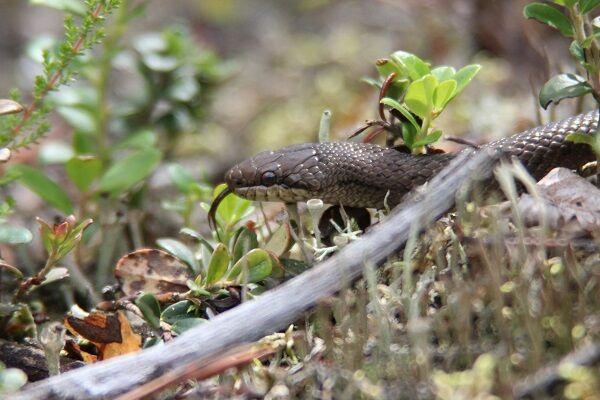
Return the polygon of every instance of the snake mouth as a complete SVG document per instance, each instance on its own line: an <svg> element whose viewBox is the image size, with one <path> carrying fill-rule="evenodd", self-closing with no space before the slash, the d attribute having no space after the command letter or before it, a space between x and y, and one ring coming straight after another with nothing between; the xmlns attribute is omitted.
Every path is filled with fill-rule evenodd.
<svg viewBox="0 0 600 400"><path fill-rule="evenodd" d="M311 194L308 190L296 188L291 188L284 185L279 185L267 186L259 185L248 187L234 188L233 191L236 195L249 200L258 201L263 201L267 202L271 201L291 203L296 202L305 201L316 196Z"/></svg>

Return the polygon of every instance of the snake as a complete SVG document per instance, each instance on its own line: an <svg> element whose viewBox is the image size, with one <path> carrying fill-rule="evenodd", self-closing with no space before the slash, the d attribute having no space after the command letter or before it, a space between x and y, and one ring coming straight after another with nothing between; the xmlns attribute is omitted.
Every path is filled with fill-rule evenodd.
<svg viewBox="0 0 600 400"><path fill-rule="evenodd" d="M278 150L262 152L233 166L225 175L227 187L215 200L211 211L213 218L220 201L230 193L249 200L260 201L292 203L321 199L324 203L343 206L381 209L385 206L393 208L413 189L427 182L448 164L458 153L412 155L394 148L367 143L341 141L335 142L309 143L294 145ZM535 179L539 180L555 167L562 167L575 170L597 158L588 144L567 140L567 136L573 133L594 134L598 128L599 112L595 110L543 125L491 142L480 147L498 151L502 157L518 159Z"/></svg>

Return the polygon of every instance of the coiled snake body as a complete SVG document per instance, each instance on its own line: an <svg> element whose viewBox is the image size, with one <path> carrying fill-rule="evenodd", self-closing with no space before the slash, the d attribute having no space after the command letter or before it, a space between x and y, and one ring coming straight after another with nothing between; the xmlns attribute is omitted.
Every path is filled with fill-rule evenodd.
<svg viewBox="0 0 600 400"><path fill-rule="evenodd" d="M263 201L277 201L289 203L318 198L329 204L341 204L345 206L382 208L388 191L387 205L392 207L398 204L411 189L426 182L449 163L456 154L411 155L397 150L376 145L350 142L328 142L296 145L273 151L262 152L232 167L226 174L227 190L247 199ZM568 134L579 132L590 134L596 131L598 124L598 111L593 111L535 128L490 143L484 146L500 151L503 155L517 157L536 179L540 179L554 167L578 168L596 158L590 147L564 140Z"/></svg>

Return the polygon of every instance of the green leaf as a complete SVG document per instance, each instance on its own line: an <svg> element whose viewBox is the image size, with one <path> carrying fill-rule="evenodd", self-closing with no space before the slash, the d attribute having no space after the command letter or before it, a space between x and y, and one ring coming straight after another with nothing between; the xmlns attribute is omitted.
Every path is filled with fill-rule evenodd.
<svg viewBox="0 0 600 400"><path fill-rule="evenodd" d="M573 7L578 1L579 0L552 0L554 3L562 6L569 7Z"/></svg>
<svg viewBox="0 0 600 400"><path fill-rule="evenodd" d="M160 329L160 306L157 299L153 294L149 293L144 293L136 299L135 303L141 311L145 319L152 328L156 329Z"/></svg>
<svg viewBox="0 0 600 400"><path fill-rule="evenodd" d="M69 178L77 187L82 192L86 192L89 188L95 179L99 177L102 171L102 162L94 156L77 156L70 159L65 165L66 172Z"/></svg>
<svg viewBox="0 0 600 400"><path fill-rule="evenodd" d="M31 232L27 228L20 227L4 224L0 224L0 243L6 243L11 245L28 243L32 240L33 236Z"/></svg>
<svg viewBox="0 0 600 400"><path fill-rule="evenodd" d="M441 66L435 68L431 70L431 74L435 76L439 80L437 81L442 82L449 79L452 79L456 73L456 71L453 67L447 66Z"/></svg>
<svg viewBox="0 0 600 400"><path fill-rule="evenodd" d="M188 172L179 164L174 163L167 166L167 170L173 183L176 185L179 191L186 194L190 192L191 188L196 182Z"/></svg>
<svg viewBox="0 0 600 400"><path fill-rule="evenodd" d="M187 318L194 317L193 313L190 313L189 310L193 303L188 300L184 300L173 304L167 307L161 314L161 319L165 322L171 325L179 320Z"/></svg>
<svg viewBox="0 0 600 400"><path fill-rule="evenodd" d="M209 285L213 284L221 279L225 274L227 270L229 264L230 258L229 252L227 248L223 243L219 243L212 254L207 270L206 280L206 284Z"/></svg>
<svg viewBox="0 0 600 400"><path fill-rule="evenodd" d="M405 70L407 75L414 81L419 79L430 73L429 66L421 59L413 54L406 52L402 51L398 51L393 53L391 57L394 62L399 65L401 69Z"/></svg>
<svg viewBox="0 0 600 400"><path fill-rule="evenodd" d="M74 153L72 147L68 144L64 142L56 140L49 140L40 146L40 150L38 156L40 163L45 165L58 164L63 164L73 157Z"/></svg>
<svg viewBox="0 0 600 400"><path fill-rule="evenodd" d="M84 2L76 0L30 0L30 4L44 6L58 10L68 12L78 16L84 16L86 12L86 7Z"/></svg>
<svg viewBox="0 0 600 400"><path fill-rule="evenodd" d="M71 127L78 131L89 134L95 134L98 129L98 125L95 114L88 110L78 107L63 106L56 109L56 110Z"/></svg>
<svg viewBox="0 0 600 400"><path fill-rule="evenodd" d="M398 76L402 75L401 71L398 65L394 61L387 59L378 59L375 63L376 68L378 71L380 76L385 79L394 71ZM381 87L380 83L378 86Z"/></svg>
<svg viewBox="0 0 600 400"><path fill-rule="evenodd" d="M557 29L566 37L574 37L574 28L567 16L555 8L547 4L534 2L525 6L523 13L526 18L533 19Z"/></svg>
<svg viewBox="0 0 600 400"><path fill-rule="evenodd" d="M389 106L399 111L417 130L420 130L420 126L414 117L408 109L404 105L389 97L386 97L381 100L382 104Z"/></svg>
<svg viewBox="0 0 600 400"><path fill-rule="evenodd" d="M593 136L581 133L577 132L579 133L573 133L566 136L566 140L576 143L580 143L587 144L591 146L594 142L594 140Z"/></svg>
<svg viewBox="0 0 600 400"><path fill-rule="evenodd" d="M399 65L401 69L405 70L410 79L414 81L421 78L429 73L429 66L422 60L418 57L413 54L402 51L398 51L392 54L392 59L395 63Z"/></svg>
<svg viewBox="0 0 600 400"><path fill-rule="evenodd" d="M552 103L557 103L566 98L579 97L592 92L593 88L589 84L583 77L573 74L567 73L555 76L545 83L540 92L539 97L539 104L545 109Z"/></svg>
<svg viewBox="0 0 600 400"><path fill-rule="evenodd" d="M294 243L291 230L292 229L288 223L282 223L273 233L264 247L265 250L274 254L278 257L282 256L284 254L292 247Z"/></svg>
<svg viewBox="0 0 600 400"><path fill-rule="evenodd" d="M590 47L593 41L600 38L600 32L596 32L586 38L582 43L580 47L586 49ZM583 50L582 53L581 51L582 55L580 60L578 56L577 57L571 49L571 47L570 46L570 51L572 55L576 56L576 57L579 61L584 62L585 60L583 56Z"/></svg>
<svg viewBox="0 0 600 400"><path fill-rule="evenodd" d="M61 267L56 267L52 269L46 274L46 275L44 279L36 288L40 286L46 285L53 282L64 279L64 278L69 277L69 272L67 268Z"/></svg>
<svg viewBox="0 0 600 400"><path fill-rule="evenodd" d="M188 330L204 323L209 322L205 319L201 318L186 318L176 321L172 326L172 331L178 334L182 334L184 332Z"/></svg>
<svg viewBox="0 0 600 400"><path fill-rule="evenodd" d="M233 252L233 257L232 262L235 264L240 258L251 250L258 247L258 241L256 233L245 226L239 228L234 241Z"/></svg>
<svg viewBox="0 0 600 400"><path fill-rule="evenodd" d="M125 192L130 189L136 184L148 177L161 160L161 152L156 149L142 149L114 163L100 179L99 188L100 192L108 192L115 195Z"/></svg>
<svg viewBox="0 0 600 400"><path fill-rule="evenodd" d="M61 187L51 180L42 172L30 166L22 164L11 166L6 173L14 173L18 174L17 180L34 192L51 205L66 214L71 214L73 211L72 203Z"/></svg>
<svg viewBox="0 0 600 400"><path fill-rule="evenodd" d="M428 135L423 139L415 141L412 145L412 147L416 147L423 146L434 143L435 142L439 140L442 134L441 130L438 130Z"/></svg>
<svg viewBox="0 0 600 400"><path fill-rule="evenodd" d="M462 68L455 74L454 79L457 83L457 86L453 96L453 98L460 94L469 83L477 74L481 68L481 66L477 64L472 64L466 66Z"/></svg>
<svg viewBox="0 0 600 400"><path fill-rule="evenodd" d="M438 112L444 109L447 104L454 96L455 91L457 87L457 82L452 79L441 82L436 88L433 95L433 100L434 110Z"/></svg>
<svg viewBox="0 0 600 400"><path fill-rule="evenodd" d="M424 77L414 81L409 86L404 100L410 111L416 115L423 119L430 115L433 107L433 95L438 83L436 77L432 75L426 75Z"/></svg>
<svg viewBox="0 0 600 400"><path fill-rule="evenodd" d="M252 211L252 202L249 200L243 199L239 197L230 195L224 198L219 205L216 215L218 223L223 223L231 226L247 215ZM216 187L213 192L213 199L217 197L218 194L227 188L227 184L221 184ZM206 212L210 209L210 204L202 203L201 205Z"/></svg>
<svg viewBox="0 0 600 400"><path fill-rule="evenodd" d="M571 45L569 47L569 51L572 56L578 61L581 62L585 62L585 56L583 48L577 41L572 41Z"/></svg>
<svg viewBox="0 0 600 400"><path fill-rule="evenodd" d="M129 135L115 146L115 149L140 149L155 147L158 140L158 136L156 132L152 130L148 129L141 129Z"/></svg>
<svg viewBox="0 0 600 400"><path fill-rule="evenodd" d="M581 14L586 14L590 12L600 5L600 0L579 0L578 2L579 10Z"/></svg>
<svg viewBox="0 0 600 400"><path fill-rule="evenodd" d="M156 241L157 245L174 256L186 263L195 273L199 273L200 271L198 263L193 253L186 245L181 242L174 239L168 238L161 238Z"/></svg>
<svg viewBox="0 0 600 400"><path fill-rule="evenodd" d="M232 268L229 273L227 278L232 279L236 278L236 282L241 283L255 283L261 281L270 275L273 268L273 261L270 254L266 251L262 249L254 249L241 258ZM241 274L243 270L245 274Z"/></svg>

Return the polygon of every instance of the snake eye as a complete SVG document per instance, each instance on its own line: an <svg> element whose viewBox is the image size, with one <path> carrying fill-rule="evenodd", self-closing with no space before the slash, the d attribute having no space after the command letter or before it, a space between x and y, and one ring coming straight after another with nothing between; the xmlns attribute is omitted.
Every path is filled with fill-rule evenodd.
<svg viewBox="0 0 600 400"><path fill-rule="evenodd" d="M275 173L271 171L267 171L262 174L261 181L264 186L271 186L277 183L277 177Z"/></svg>

